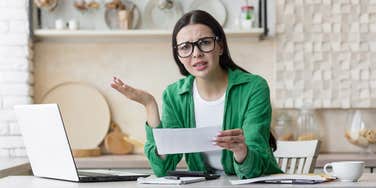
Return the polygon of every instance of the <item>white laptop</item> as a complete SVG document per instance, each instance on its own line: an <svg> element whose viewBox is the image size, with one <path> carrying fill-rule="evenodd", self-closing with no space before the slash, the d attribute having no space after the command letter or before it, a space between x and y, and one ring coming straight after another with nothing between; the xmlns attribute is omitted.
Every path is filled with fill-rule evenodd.
<svg viewBox="0 0 376 188"><path fill-rule="evenodd" d="M26 151L31 165L34 176L78 182L120 181L130 181L137 180L138 177L146 177L150 175L146 174L138 174L127 172L105 169L96 171L84 170L78 170L74 161L69 142L59 108L57 104L35 104L31 105L15 105L15 111L24 141L26 147ZM100 173L95 173L99 171Z"/></svg>

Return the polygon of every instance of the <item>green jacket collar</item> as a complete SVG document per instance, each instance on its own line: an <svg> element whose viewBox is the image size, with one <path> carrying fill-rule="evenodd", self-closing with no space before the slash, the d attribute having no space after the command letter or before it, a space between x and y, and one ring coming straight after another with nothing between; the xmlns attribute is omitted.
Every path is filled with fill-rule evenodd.
<svg viewBox="0 0 376 188"><path fill-rule="evenodd" d="M249 76L246 75L249 74L237 69L234 70L228 69L228 91L232 87L236 85L238 85L249 82L250 81ZM178 90L178 94L184 94L191 91L193 84L194 76L190 75L183 79L183 80L180 85L179 83Z"/></svg>

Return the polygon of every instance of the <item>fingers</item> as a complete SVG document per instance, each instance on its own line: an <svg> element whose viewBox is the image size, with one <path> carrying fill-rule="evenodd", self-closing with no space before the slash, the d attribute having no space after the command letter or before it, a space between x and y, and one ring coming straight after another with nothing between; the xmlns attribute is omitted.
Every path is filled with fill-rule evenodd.
<svg viewBox="0 0 376 188"><path fill-rule="evenodd" d="M232 136L216 137L217 138L213 141L215 141L219 143L241 143L245 141L243 140L245 140L243 135L238 135L240 136Z"/></svg>
<svg viewBox="0 0 376 188"><path fill-rule="evenodd" d="M241 151L245 148L246 148L246 145L244 141L242 142L216 142L216 144L214 144L224 149L230 150L234 152Z"/></svg>
<svg viewBox="0 0 376 188"><path fill-rule="evenodd" d="M120 78L115 77L114 76L112 81L114 81L111 83L117 84L115 85L122 87L120 86L126 85L121 81L123 80L118 79Z"/></svg>
<svg viewBox="0 0 376 188"><path fill-rule="evenodd" d="M240 143L220 143L216 144L216 145L224 149L230 150L234 152L235 151L239 150L239 149L244 147L242 146L246 144Z"/></svg>
<svg viewBox="0 0 376 188"><path fill-rule="evenodd" d="M112 88L113 88L122 93L122 89L123 89L121 85L118 84L113 82L113 83L110 84Z"/></svg>
<svg viewBox="0 0 376 188"><path fill-rule="evenodd" d="M242 129L232 129L230 130L226 130L219 132L218 137L229 136L234 136L243 135L243 133Z"/></svg>
<svg viewBox="0 0 376 188"><path fill-rule="evenodd" d="M214 141L219 142L235 143L244 142L244 138L242 129L230 129L232 130L228 130L220 131Z"/></svg>
<svg viewBox="0 0 376 188"><path fill-rule="evenodd" d="M113 77L113 79L114 83L115 83L121 86L125 85L122 80L116 77Z"/></svg>
<svg viewBox="0 0 376 188"><path fill-rule="evenodd" d="M245 139L243 133L244 132L240 129L230 129L232 130L227 130L219 132L217 136L213 140L213 144L228 150L235 151L239 150L240 148L244 148L245 144Z"/></svg>
<svg viewBox="0 0 376 188"><path fill-rule="evenodd" d="M112 84L111 82L111 87L121 92L125 92L130 89L134 89L129 86L123 83L123 81L116 77L113 77Z"/></svg>
<svg viewBox="0 0 376 188"><path fill-rule="evenodd" d="M117 89L121 87L121 84L118 82L116 77L113 77L111 84L110 84L112 88Z"/></svg>
<svg viewBox="0 0 376 188"><path fill-rule="evenodd" d="M137 89L125 84L124 83L123 81L116 77L113 77L112 84L111 82L111 87L115 89L121 93L128 98L132 100L140 103L144 105L148 103L147 102L151 100L152 96L146 92L142 90Z"/></svg>

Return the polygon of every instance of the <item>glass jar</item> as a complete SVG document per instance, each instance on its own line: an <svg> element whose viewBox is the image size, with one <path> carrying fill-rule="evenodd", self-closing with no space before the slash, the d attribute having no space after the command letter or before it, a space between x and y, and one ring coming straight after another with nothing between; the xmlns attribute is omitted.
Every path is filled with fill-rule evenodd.
<svg viewBox="0 0 376 188"><path fill-rule="evenodd" d="M314 140L319 139L319 127L315 118L314 111L315 110L311 108L306 106L303 106L299 111L299 113L297 119L297 140L301 141L304 140Z"/></svg>
<svg viewBox="0 0 376 188"><path fill-rule="evenodd" d="M282 112L278 114L275 125L273 127L275 135L277 140L289 141L294 140L294 136L292 124L292 119L288 114L287 112Z"/></svg>
<svg viewBox="0 0 376 188"><path fill-rule="evenodd" d="M376 127L374 121L375 110L370 110L361 112L360 110L352 110L348 112L347 117L347 123L345 127L345 135L344 135L347 141L352 144L359 147L364 152L368 153L372 153L375 152L376 146Z"/></svg>
<svg viewBox="0 0 376 188"><path fill-rule="evenodd" d="M252 28L253 27L254 7L249 5L245 5L241 7L241 11L239 19L239 24L241 29L248 30Z"/></svg>

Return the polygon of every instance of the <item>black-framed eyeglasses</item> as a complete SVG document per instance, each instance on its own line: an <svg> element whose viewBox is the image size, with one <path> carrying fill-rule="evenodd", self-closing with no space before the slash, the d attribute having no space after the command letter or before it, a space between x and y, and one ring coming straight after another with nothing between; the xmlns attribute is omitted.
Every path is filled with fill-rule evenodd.
<svg viewBox="0 0 376 188"><path fill-rule="evenodd" d="M179 44L175 46L176 52L177 50L177 55L182 58L186 58L192 55L192 54L194 50L194 46L197 46L200 51L206 53L208 53L214 50L215 48L215 43L218 39L219 41L219 37L215 36L211 37L205 37L201 38L194 42L184 42Z"/></svg>

